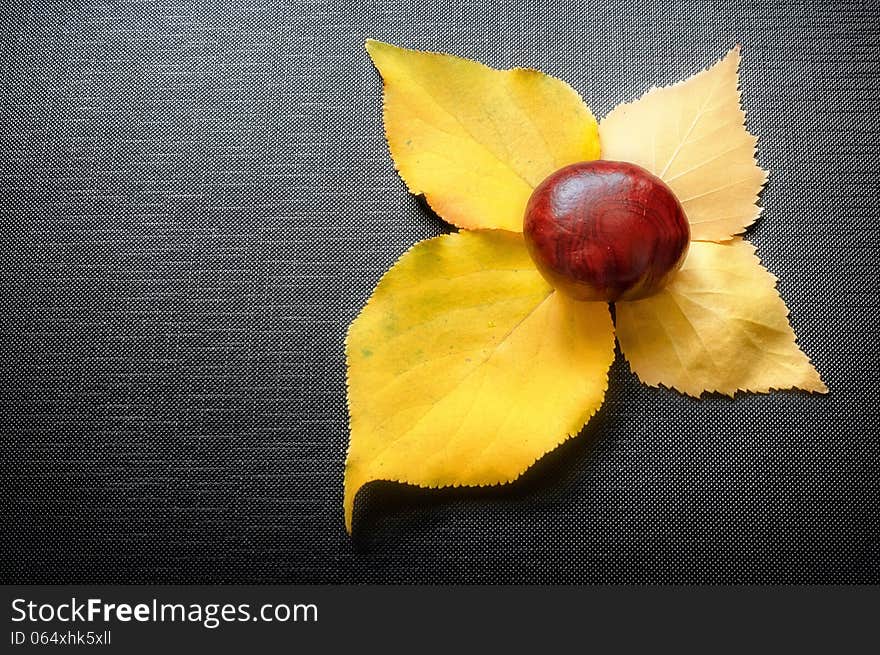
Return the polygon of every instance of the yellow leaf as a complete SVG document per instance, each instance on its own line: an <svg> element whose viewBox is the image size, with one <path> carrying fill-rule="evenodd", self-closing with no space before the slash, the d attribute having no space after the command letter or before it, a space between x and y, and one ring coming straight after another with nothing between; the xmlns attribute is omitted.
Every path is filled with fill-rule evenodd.
<svg viewBox="0 0 880 655"><path fill-rule="evenodd" d="M354 495L371 480L399 481L427 487L498 484L514 480L537 459L580 430L602 403L614 349L613 328L606 303L576 303L553 291L535 269L520 234L501 231L477 231L448 235L421 242L404 255L381 280L365 308L350 327L346 344L350 422L350 443L345 473L345 522L350 532Z"/></svg>
<svg viewBox="0 0 880 655"><path fill-rule="evenodd" d="M776 278L760 265L753 246L740 238L724 243L692 242L686 262L669 285L656 295L641 300L616 303L616 326L619 343L633 370L643 382L655 386L662 384L698 398L705 391L715 391L732 396L739 390L758 392L795 388L824 393L827 389L806 356L795 344L795 335L787 320L788 310L775 288Z"/></svg>
<svg viewBox="0 0 880 655"><path fill-rule="evenodd" d="M412 193L423 194L432 208L444 219L462 228L494 228L521 232L524 209L533 188L554 171L571 163L599 157L598 133L595 118L572 87L539 71L524 69L498 71L472 61L448 55L408 50L368 39L366 49L384 79L384 116L386 136L395 165Z"/></svg>
<svg viewBox="0 0 880 655"><path fill-rule="evenodd" d="M725 241L741 232L757 218L760 212L755 202L768 174L755 163L756 138L744 128L745 115L740 106L737 71L740 59L739 48L735 48L715 66L673 86L653 89L633 103L618 105L601 123L599 129L603 159L629 161L642 166L666 181L681 202L691 224L692 240Z"/></svg>

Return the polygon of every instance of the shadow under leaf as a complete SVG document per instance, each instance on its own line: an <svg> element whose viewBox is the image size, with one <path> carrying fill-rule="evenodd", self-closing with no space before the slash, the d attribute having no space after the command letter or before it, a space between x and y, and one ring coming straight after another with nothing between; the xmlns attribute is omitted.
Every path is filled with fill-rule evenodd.
<svg viewBox="0 0 880 655"><path fill-rule="evenodd" d="M440 234L450 234L458 231L458 228L445 221L440 215L436 213L427 201L423 194L414 197L416 197L419 206L425 215L427 215L436 225L440 230Z"/></svg>
<svg viewBox="0 0 880 655"><path fill-rule="evenodd" d="M577 436L570 438L542 457L530 467L516 480L510 483L480 487L473 486L426 488L409 484L385 481L374 481L364 486L355 501L352 542L357 549L364 549L370 536L387 529L389 522L411 524L414 530L420 530L415 524L424 521L425 517L453 504L498 500L514 502L536 501L543 497L559 497L562 490L575 482L599 440L609 429L608 422L613 416L602 407Z"/></svg>

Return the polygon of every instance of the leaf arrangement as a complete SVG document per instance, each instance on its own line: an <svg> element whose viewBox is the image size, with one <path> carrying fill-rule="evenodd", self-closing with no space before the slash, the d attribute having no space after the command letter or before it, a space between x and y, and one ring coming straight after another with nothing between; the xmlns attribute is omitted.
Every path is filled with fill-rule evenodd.
<svg viewBox="0 0 880 655"><path fill-rule="evenodd" d="M647 385L668 387L696 397L710 391L732 396L738 391L762 392L796 388L814 392L828 391L807 357L799 350L773 275L762 267L752 246L738 235L758 217L757 197L768 176L755 162L756 138L745 130L738 85L738 47L714 66L674 86L653 89L633 103L618 106L598 124L576 91L563 82L532 69L498 71L459 57L409 50L370 40L366 48L384 80L384 123L392 159L411 192L422 195L439 216L463 230L415 244L382 278L366 306L349 328L346 346L351 437L345 472L344 512L346 529L351 532L354 497L371 480L397 481L427 487L493 485L513 481L542 456L582 429L603 402L616 338L634 373ZM606 302L578 302L553 289L536 269L522 237L523 213L532 191L550 174L567 165L600 158L636 163L662 179L678 198L690 224L691 241L684 265L662 290L644 299L617 302L614 322Z"/></svg>

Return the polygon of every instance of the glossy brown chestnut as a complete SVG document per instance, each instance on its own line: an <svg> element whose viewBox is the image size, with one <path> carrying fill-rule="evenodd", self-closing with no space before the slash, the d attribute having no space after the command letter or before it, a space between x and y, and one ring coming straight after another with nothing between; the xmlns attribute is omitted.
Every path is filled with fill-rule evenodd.
<svg viewBox="0 0 880 655"><path fill-rule="evenodd" d="M645 297L659 291L684 261L690 238L689 224L679 201L664 182L646 170L632 163L598 160L569 165L550 175L534 191L527 205L524 220L524 235L528 249L540 272L557 289L578 300L627 300Z"/></svg>

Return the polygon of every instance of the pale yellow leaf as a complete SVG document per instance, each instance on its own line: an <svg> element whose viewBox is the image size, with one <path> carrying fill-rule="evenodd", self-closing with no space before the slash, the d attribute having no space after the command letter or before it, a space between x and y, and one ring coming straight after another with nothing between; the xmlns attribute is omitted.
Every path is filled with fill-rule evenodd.
<svg viewBox="0 0 880 655"><path fill-rule="evenodd" d="M794 388L825 393L827 389L808 359L795 343L795 335L788 322L788 310L775 288L776 278L760 265L753 246L739 237L725 243L692 242L685 264L667 287L656 295L641 300L616 303L616 329L620 346L632 369L644 383L655 386L662 384L698 398L705 390L733 396L737 390L759 392Z"/></svg>
<svg viewBox="0 0 880 655"><path fill-rule="evenodd" d="M423 194L432 208L444 219L462 228L493 228L521 231L525 205L534 187L555 170L574 162L595 159L600 155L596 120L574 90L562 81L531 69L495 70L473 61L449 55L408 50L369 39L365 47L384 80L384 122L391 155L403 180L414 194Z"/></svg>
<svg viewBox="0 0 880 655"><path fill-rule="evenodd" d="M514 480L539 458L579 430L602 403L614 349L613 329L607 304L573 302L551 289L534 267L520 234L502 231L475 231L443 236L416 244L381 280L365 308L350 327L346 344L350 422L350 443L345 473L344 519L350 532L353 502L358 489L372 480L399 481L427 487L498 484Z"/></svg>
<svg viewBox="0 0 880 655"><path fill-rule="evenodd" d="M754 155L757 139L744 128L745 114L741 108L737 71L740 59L739 48L735 48L715 66L673 86L653 89L633 103L619 105L600 123L602 158L636 163L662 178L676 194L688 216L693 240L722 241L740 233L758 217L760 210L756 204L761 189L767 178L766 172L757 166Z"/></svg>

